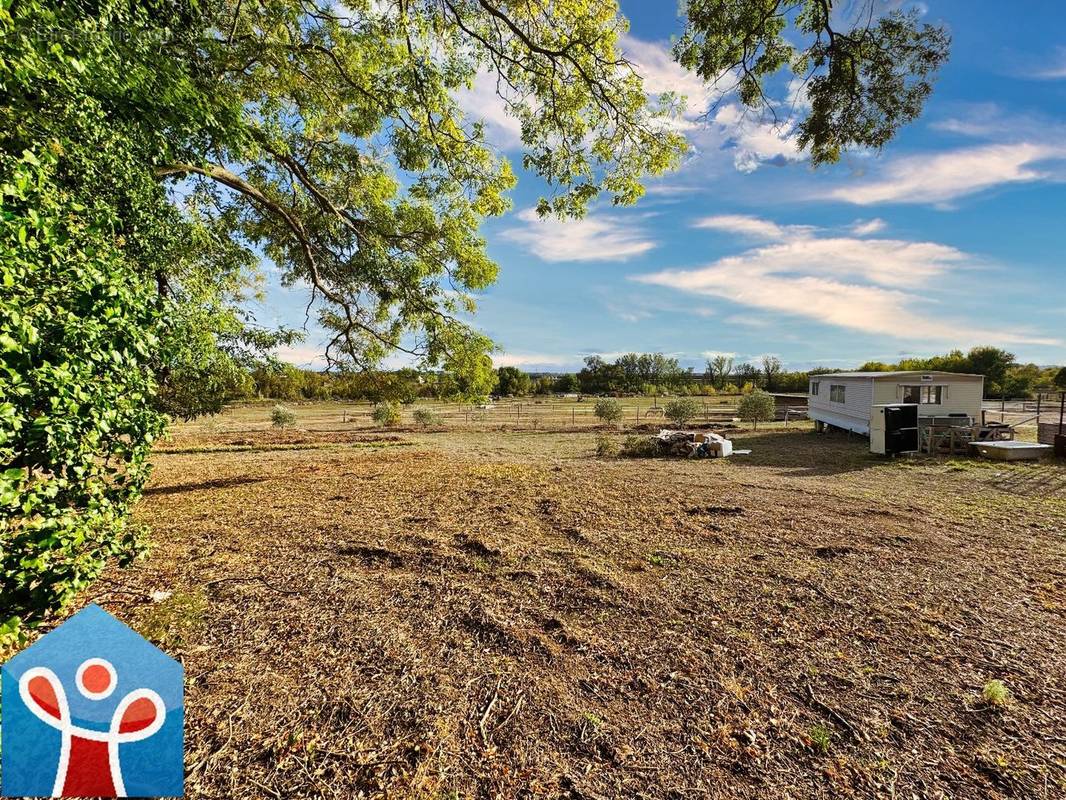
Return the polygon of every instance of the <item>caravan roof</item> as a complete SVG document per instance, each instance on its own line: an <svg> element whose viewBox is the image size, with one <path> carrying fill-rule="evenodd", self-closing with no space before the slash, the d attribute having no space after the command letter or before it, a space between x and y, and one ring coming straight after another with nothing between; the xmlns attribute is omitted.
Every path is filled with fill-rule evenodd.
<svg viewBox="0 0 1066 800"><path fill-rule="evenodd" d="M931 370L912 370L910 371L880 371L827 373L811 376L812 379L821 378L829 379L834 378L869 378L873 379L884 378L896 378L908 376L933 375L939 377L968 378L983 379L983 375Z"/></svg>

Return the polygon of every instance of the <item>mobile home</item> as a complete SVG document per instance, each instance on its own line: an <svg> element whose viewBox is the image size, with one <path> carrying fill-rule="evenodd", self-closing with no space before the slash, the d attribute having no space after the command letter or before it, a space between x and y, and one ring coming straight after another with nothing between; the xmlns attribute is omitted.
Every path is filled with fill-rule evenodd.
<svg viewBox="0 0 1066 800"><path fill-rule="evenodd" d="M980 375L941 372L896 371L892 372L854 372L813 375L810 379L808 395L809 416L819 428L828 425L866 435L870 434L870 424L875 406L903 403L917 405L919 418L947 417L968 417L976 423L981 422L984 376Z"/></svg>

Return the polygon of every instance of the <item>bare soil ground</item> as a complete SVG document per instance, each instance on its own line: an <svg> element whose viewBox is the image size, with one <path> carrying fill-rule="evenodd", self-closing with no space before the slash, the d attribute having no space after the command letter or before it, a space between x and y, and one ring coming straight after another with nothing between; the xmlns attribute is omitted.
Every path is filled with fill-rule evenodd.
<svg viewBox="0 0 1066 800"><path fill-rule="evenodd" d="M111 571L87 594L185 662L188 797L589 798L1054 798L1066 795L1066 464L1012 465L929 459L887 463L865 454L864 443L793 429L735 435L754 454L723 461L597 460L593 433L403 433L402 439L320 433L179 434L156 459L156 473L138 516L153 528L154 551L131 569ZM988 681L1003 681L1011 697L997 707L981 697Z"/></svg>

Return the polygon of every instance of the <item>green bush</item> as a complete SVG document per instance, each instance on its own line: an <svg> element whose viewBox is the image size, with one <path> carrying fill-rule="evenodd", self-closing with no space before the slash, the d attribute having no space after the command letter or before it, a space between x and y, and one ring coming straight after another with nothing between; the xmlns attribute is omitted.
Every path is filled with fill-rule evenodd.
<svg viewBox="0 0 1066 800"><path fill-rule="evenodd" d="M271 420L274 427L282 428L294 425L296 421L296 416L294 412L285 406L279 404L274 406L271 412Z"/></svg>
<svg viewBox="0 0 1066 800"><path fill-rule="evenodd" d="M621 450L620 445L617 440L610 436L604 435L599 435L596 440L596 453L598 457L605 458L609 458L618 456Z"/></svg>
<svg viewBox="0 0 1066 800"><path fill-rule="evenodd" d="M656 456L659 452L658 448L658 444L655 437L631 435L626 437L622 445L620 453L621 456L631 458L647 458Z"/></svg>
<svg viewBox="0 0 1066 800"><path fill-rule="evenodd" d="M378 402L373 408L372 413L372 419L380 426L386 427L398 425L401 420L401 413L399 404L391 401Z"/></svg>
<svg viewBox="0 0 1066 800"><path fill-rule="evenodd" d="M664 411L666 417L678 427L683 427L691 420L699 416L702 410L702 404L698 401L689 397L682 397L673 400L666 404Z"/></svg>
<svg viewBox="0 0 1066 800"><path fill-rule="evenodd" d="M1010 704L1012 700L1011 692L1001 680L995 679L989 681L983 686L981 696L985 704L992 707L1002 707Z"/></svg>
<svg viewBox="0 0 1066 800"><path fill-rule="evenodd" d="M773 420L775 412L775 400L771 395L760 389L756 389L742 397L738 406L738 415L742 420L752 422L755 430L759 421Z"/></svg>
<svg viewBox="0 0 1066 800"><path fill-rule="evenodd" d="M602 398L597 401L594 411L597 418L606 423L611 424L616 424L622 420L624 411L622 405L618 400L611 398Z"/></svg>
<svg viewBox="0 0 1066 800"><path fill-rule="evenodd" d="M441 424L441 419L439 415L432 410L427 408L416 408L413 413L413 418L416 423L425 427L437 426Z"/></svg>
<svg viewBox="0 0 1066 800"><path fill-rule="evenodd" d="M147 459L154 439L163 432L165 419L152 405L156 386L151 365L160 341L161 308L152 276L143 274L114 244L114 219L106 209L83 206L55 187L53 165L28 153L20 159L0 155L0 172L6 176L0 190L0 407L0 603L0 648L26 640L28 629L62 606L97 576L110 556L125 560L137 554L139 530L126 524L127 514L140 495L149 470Z"/></svg>

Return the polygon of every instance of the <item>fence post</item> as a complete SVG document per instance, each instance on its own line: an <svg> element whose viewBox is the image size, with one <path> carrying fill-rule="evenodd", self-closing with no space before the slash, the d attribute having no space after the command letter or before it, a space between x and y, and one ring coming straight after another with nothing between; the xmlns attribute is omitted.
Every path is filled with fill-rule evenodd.
<svg viewBox="0 0 1066 800"><path fill-rule="evenodd" d="M572 427L577 425L576 424L576 407L572 407Z"/></svg>

